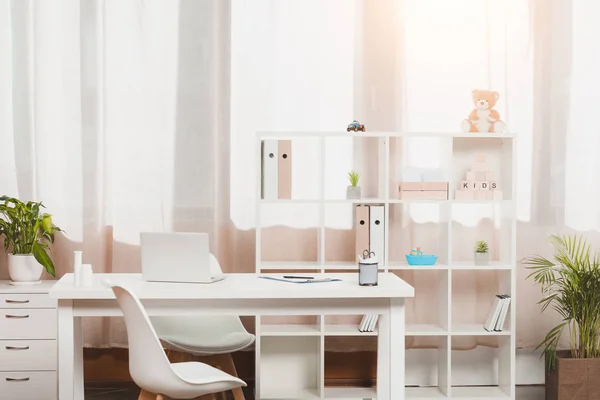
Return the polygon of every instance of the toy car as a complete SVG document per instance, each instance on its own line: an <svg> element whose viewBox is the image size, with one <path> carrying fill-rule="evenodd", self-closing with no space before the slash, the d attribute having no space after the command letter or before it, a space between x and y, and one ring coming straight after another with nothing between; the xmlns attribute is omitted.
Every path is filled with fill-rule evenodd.
<svg viewBox="0 0 600 400"><path fill-rule="evenodd" d="M348 132L353 131L357 132L358 131L366 132L365 131L366 129L364 125L360 124L358 121L354 120L353 122L348 125L347 130Z"/></svg>

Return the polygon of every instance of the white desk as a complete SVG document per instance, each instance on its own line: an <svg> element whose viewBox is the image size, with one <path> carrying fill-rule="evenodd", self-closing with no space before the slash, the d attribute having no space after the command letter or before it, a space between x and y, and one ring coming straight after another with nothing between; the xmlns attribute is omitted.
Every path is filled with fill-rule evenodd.
<svg viewBox="0 0 600 400"><path fill-rule="evenodd" d="M244 316L285 315L340 315L379 314L377 400L404 400L405 352L405 319L404 298L414 296L414 289L394 274L380 274L378 287L359 287L357 274L330 274L326 276L342 278L341 282L297 284L261 279L253 274L229 274L225 280L209 285L162 283L144 283L140 274L95 274L93 287L87 288L75 288L72 273L62 277L50 292L50 297L58 299L59 400L83 400L83 359L81 317L118 316L122 315L111 290L102 283L106 277L116 284L121 284L131 288L142 301L149 315L227 314Z"/></svg>

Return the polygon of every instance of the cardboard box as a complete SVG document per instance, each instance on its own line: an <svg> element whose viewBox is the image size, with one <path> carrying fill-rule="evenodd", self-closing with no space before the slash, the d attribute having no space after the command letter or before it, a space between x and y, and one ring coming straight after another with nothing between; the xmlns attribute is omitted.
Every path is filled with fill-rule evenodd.
<svg viewBox="0 0 600 400"><path fill-rule="evenodd" d="M449 186L448 182L401 182L399 186L400 192L400 199L405 200L448 200L448 188Z"/></svg>

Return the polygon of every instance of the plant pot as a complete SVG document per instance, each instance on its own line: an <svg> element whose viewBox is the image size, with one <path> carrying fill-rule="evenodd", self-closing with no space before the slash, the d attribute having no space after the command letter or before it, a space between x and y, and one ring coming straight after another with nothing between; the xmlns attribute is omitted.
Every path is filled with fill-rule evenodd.
<svg viewBox="0 0 600 400"><path fill-rule="evenodd" d="M546 364L545 395L545 400L593 400L600 399L600 359L578 359L570 358L570 351L559 351L555 370L550 371Z"/></svg>
<svg viewBox="0 0 600 400"><path fill-rule="evenodd" d="M358 186L348 186L346 192L346 198L349 199L360 199L361 197L361 188Z"/></svg>
<svg viewBox="0 0 600 400"><path fill-rule="evenodd" d="M489 265L489 253L481 253L475 252L474 255L474 264L477 266L485 266Z"/></svg>
<svg viewBox="0 0 600 400"><path fill-rule="evenodd" d="M41 282L41 278L44 268L35 258L32 254L20 255L8 254L8 265L9 275L14 285L33 285Z"/></svg>

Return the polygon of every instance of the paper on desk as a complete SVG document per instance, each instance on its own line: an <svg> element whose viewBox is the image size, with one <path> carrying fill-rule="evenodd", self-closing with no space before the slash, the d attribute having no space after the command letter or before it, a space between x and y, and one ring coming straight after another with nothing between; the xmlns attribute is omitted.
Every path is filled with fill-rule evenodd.
<svg viewBox="0 0 600 400"><path fill-rule="evenodd" d="M341 281L341 279L333 278L323 278L307 279L301 278L303 279L292 279L280 277L266 276L261 276L258 278L273 280L286 282L291 283L315 283L332 282Z"/></svg>

